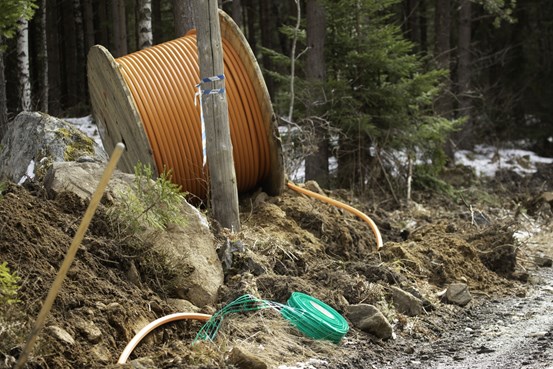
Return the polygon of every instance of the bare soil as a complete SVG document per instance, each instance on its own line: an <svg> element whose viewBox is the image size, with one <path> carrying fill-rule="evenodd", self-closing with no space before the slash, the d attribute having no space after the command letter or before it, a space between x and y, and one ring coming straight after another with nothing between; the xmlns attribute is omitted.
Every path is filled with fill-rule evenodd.
<svg viewBox="0 0 553 369"><path fill-rule="evenodd" d="M331 206L288 191L277 197L263 199L253 195L242 199L242 232L233 239L244 247L232 255L232 265L225 271L225 284L220 292L218 305L204 308L202 312L212 313L242 294L249 293L264 299L284 303L293 291L300 291L321 299L342 313L348 304L368 303L377 306L393 324L397 339L385 341L353 328L339 345L314 341L303 337L278 316L269 311L236 315L226 320L215 342L190 346L201 325L197 322L175 322L155 331L130 356L132 367L157 368L233 368L228 353L234 347L239 347L273 367L311 361L313 368L425 367L466 367L480 367L470 357L479 357L477 344L492 349L483 341L468 339L467 332L481 332L510 306L519 307L515 311L537 315L544 306L551 310L551 298L543 300L545 305L531 303L545 285L551 284L552 273L536 270L533 257L540 253L551 254L551 239L537 245L515 240L512 233L542 226L541 236L546 234L552 217L551 204L540 202L539 194L552 190L553 167L549 165L525 180L504 172L495 182L475 185L472 178L456 199L420 191L410 206L395 206L389 201L353 198L345 191L333 191L330 196L352 203L372 217L383 233L385 247L376 253L374 239L368 227L354 217ZM119 235L107 219L105 202L98 210L47 320L27 367L32 368L93 368L114 366L121 352L139 329L149 322L177 311L167 302L170 297L158 287L163 277L144 267L146 263L135 250L146 248L137 237ZM6 261L11 270L21 277L18 303L0 310L10 324L0 329L0 368L9 368L20 353L42 304L88 205L68 192L52 198L39 184L9 185L0 200L0 262ZM391 302L390 286L399 286L421 296L425 301L426 313L417 317L408 317L396 312ZM441 302L437 294L453 282L467 283L475 300L463 308ZM550 325L544 329L549 355L510 362L535 368L551 359L551 321L535 323ZM62 328L75 339L71 344L52 334L53 326ZM90 322L102 333L99 337L90 337ZM466 324L467 320L478 322L478 315L487 321L481 324ZM140 284L133 275L135 268L139 275ZM222 247L226 240L221 236L218 241ZM470 341L470 349L459 348Z"/></svg>

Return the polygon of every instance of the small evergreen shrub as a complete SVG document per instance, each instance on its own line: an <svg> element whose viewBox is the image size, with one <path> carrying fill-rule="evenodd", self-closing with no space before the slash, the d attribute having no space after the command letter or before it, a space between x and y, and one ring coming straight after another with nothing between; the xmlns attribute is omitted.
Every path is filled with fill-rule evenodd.
<svg viewBox="0 0 553 369"><path fill-rule="evenodd" d="M170 224L185 225L185 219L181 212L181 207L184 200L185 202L185 194L180 191L181 187L171 182L171 172L166 170L160 174L157 179L153 180L153 172L150 166L139 163L135 166L135 175L133 186L126 189L118 193L118 198L114 205L108 210L108 214L111 219L124 230L133 233L147 229L148 227L157 230L163 230Z"/></svg>

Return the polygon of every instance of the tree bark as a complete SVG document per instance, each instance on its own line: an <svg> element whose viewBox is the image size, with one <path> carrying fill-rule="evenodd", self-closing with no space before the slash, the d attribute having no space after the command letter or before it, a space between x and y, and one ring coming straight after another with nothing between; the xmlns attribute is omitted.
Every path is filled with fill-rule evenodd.
<svg viewBox="0 0 553 369"><path fill-rule="evenodd" d="M39 28L38 53L39 87L40 85L40 110L45 113L48 113L49 92L48 73L48 56L47 33L47 0L41 0L39 8L40 24Z"/></svg>
<svg viewBox="0 0 553 369"><path fill-rule="evenodd" d="M451 0L436 0L435 13L435 60L438 68L444 69L448 71L448 76L445 82L444 92L442 94L437 100L435 104L436 111L441 115L445 117L451 117L452 109L452 101L450 97L450 90L451 86L450 81L450 56L451 48L450 44L451 20Z"/></svg>
<svg viewBox="0 0 553 369"><path fill-rule="evenodd" d="M74 83L77 88L77 92L76 96L77 104L87 102L87 94L88 86L86 82L86 59L84 35L84 29L83 14L80 0L73 0L73 7L74 21L76 45L75 49L76 57L75 61L76 65L76 77L74 81L68 81L68 83Z"/></svg>
<svg viewBox="0 0 553 369"><path fill-rule="evenodd" d="M259 1L259 16L261 32L261 45L265 48L270 49L274 49L274 37L277 33L273 26L271 10L272 4L272 0ZM275 84L273 78L266 74L265 76L265 80L270 96L273 97L275 92ZM271 71L275 69L271 58L267 55L262 55L262 64L265 69Z"/></svg>
<svg viewBox="0 0 553 369"><path fill-rule="evenodd" d="M460 115L467 117L467 120L460 131L454 136L457 146L461 148L469 148L472 143L471 100L469 95L470 93L471 69L470 65L471 61L471 53L470 49L471 39L471 23L472 19L471 12L471 0L460 0L459 17L458 52L458 60L457 79L459 108L458 110Z"/></svg>
<svg viewBox="0 0 553 369"><path fill-rule="evenodd" d="M408 28L407 33L410 40L415 43L416 47L419 48L421 43L421 32L420 25L419 8L419 4L420 0L407 0L407 22Z"/></svg>
<svg viewBox="0 0 553 369"><path fill-rule="evenodd" d="M242 13L243 9L242 8L241 0L233 0L232 5L232 17L236 24L241 28L243 27L243 18Z"/></svg>
<svg viewBox="0 0 553 369"><path fill-rule="evenodd" d="M324 96L323 85L326 79L326 67L324 53L326 30L326 23L324 7L320 0L307 0L306 5L307 37L307 44L309 48L307 54L306 77L313 87L311 96L311 101L308 102L308 116L322 116L321 108L324 103ZM328 187L329 183L329 170L328 165L329 149L328 134L321 119L313 119L314 127L314 135L316 151L307 156L305 160L305 180L316 180L322 187Z"/></svg>
<svg viewBox="0 0 553 369"><path fill-rule="evenodd" d="M228 107L225 93L202 95L202 106L205 123L205 132L207 139L207 154L211 188L211 201L214 218L219 222L221 226L235 232L240 232L240 226L237 185L233 157L233 153L228 116ZM200 78L205 78L220 75L224 73L222 44L217 4L217 0L196 0L195 15L195 21L197 28L197 37L200 71ZM204 88L222 88L224 85L223 80L204 84Z"/></svg>
<svg viewBox="0 0 553 369"><path fill-rule="evenodd" d="M17 42L17 62L19 86L19 93L20 109L23 111L27 111L31 110L31 89L29 65L29 48L28 25L28 21L22 18L18 19Z"/></svg>
<svg viewBox="0 0 553 369"><path fill-rule="evenodd" d="M161 4L161 0L152 0L152 22L153 40L153 44L159 44L163 42L163 28L162 19Z"/></svg>
<svg viewBox="0 0 553 369"><path fill-rule="evenodd" d="M119 57L128 54L127 43L126 21L125 0L112 0L111 7L112 5L112 31L114 43L114 47L113 51L114 57Z"/></svg>
<svg viewBox="0 0 553 369"><path fill-rule="evenodd" d="M83 13L84 31L85 49L85 53L87 53L91 47L95 45L94 22L94 14L92 0L83 0Z"/></svg>
<svg viewBox="0 0 553 369"><path fill-rule="evenodd" d="M57 0L47 0L47 26L48 30L47 35L48 71L49 99L49 114L58 115L61 111L61 66L59 36L59 10L57 4Z"/></svg>
<svg viewBox="0 0 553 369"><path fill-rule="evenodd" d="M2 35L0 35L0 141L1 141L7 129L8 118L7 113L7 98L6 87L4 57L4 52L2 48L4 45Z"/></svg>
<svg viewBox="0 0 553 369"><path fill-rule="evenodd" d="M109 19L106 0L98 0L98 16L99 24L98 24L100 39L100 44L109 49L112 47L110 47L109 24Z"/></svg>
<svg viewBox="0 0 553 369"><path fill-rule="evenodd" d="M173 7L174 27L175 37L180 37L186 34L190 30L195 28L194 23L194 8L191 0L173 0Z"/></svg>
<svg viewBox="0 0 553 369"><path fill-rule="evenodd" d="M138 9L139 15L138 34L139 38L138 45L141 50L146 48L152 46L153 41L152 28L152 17L151 0L139 0L139 7Z"/></svg>
<svg viewBox="0 0 553 369"><path fill-rule="evenodd" d="M62 8L63 39L64 43L63 52L63 59L64 77L66 89L66 108L74 107L81 101L79 99L82 87L79 82L79 69L77 57L77 32L76 28L74 7L66 4Z"/></svg>
<svg viewBox="0 0 553 369"><path fill-rule="evenodd" d="M247 39L251 49L255 56L257 53L257 44L255 14L257 14L255 6L256 6L256 2L253 0L245 0L246 6Z"/></svg>

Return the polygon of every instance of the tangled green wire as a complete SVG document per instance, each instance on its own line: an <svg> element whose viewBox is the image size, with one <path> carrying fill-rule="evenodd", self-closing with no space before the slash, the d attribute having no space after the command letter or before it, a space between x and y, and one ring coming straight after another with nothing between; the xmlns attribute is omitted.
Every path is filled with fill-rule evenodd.
<svg viewBox="0 0 553 369"><path fill-rule="evenodd" d="M309 337L315 339L322 339L337 343L342 339L349 330L349 326L345 319L331 307L321 301L310 296L299 292L293 292L287 303L283 304L257 298L251 295L243 295L228 304L223 308L215 313L211 318L200 330L196 336L194 343L200 340L213 341L217 334L225 317L229 314L260 310L271 308L280 312L283 317L304 334Z"/></svg>

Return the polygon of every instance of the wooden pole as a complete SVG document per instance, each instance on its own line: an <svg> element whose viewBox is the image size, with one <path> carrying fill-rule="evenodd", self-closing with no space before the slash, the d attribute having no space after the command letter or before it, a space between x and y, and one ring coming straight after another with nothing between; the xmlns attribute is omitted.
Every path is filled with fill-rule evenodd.
<svg viewBox="0 0 553 369"><path fill-rule="evenodd" d="M83 238L86 232L111 176L125 148L122 143L118 143L113 150L111 157L95 190L71 244L53 283L38 315L30 336L14 368L19 369L23 368L31 352L37 338L45 323L46 318L50 311L56 298L69 269L74 259Z"/></svg>
<svg viewBox="0 0 553 369"><path fill-rule="evenodd" d="M213 217L219 222L222 227L230 229L237 233L240 229L237 184L233 158L233 153L228 116L228 106L225 92L201 96L207 144L207 160L209 168L211 199ZM203 79L224 74L223 55L217 0L196 0L194 13L197 32L197 40L200 70L200 78ZM224 87L224 79L213 82L202 83L202 90L213 89L219 89Z"/></svg>

